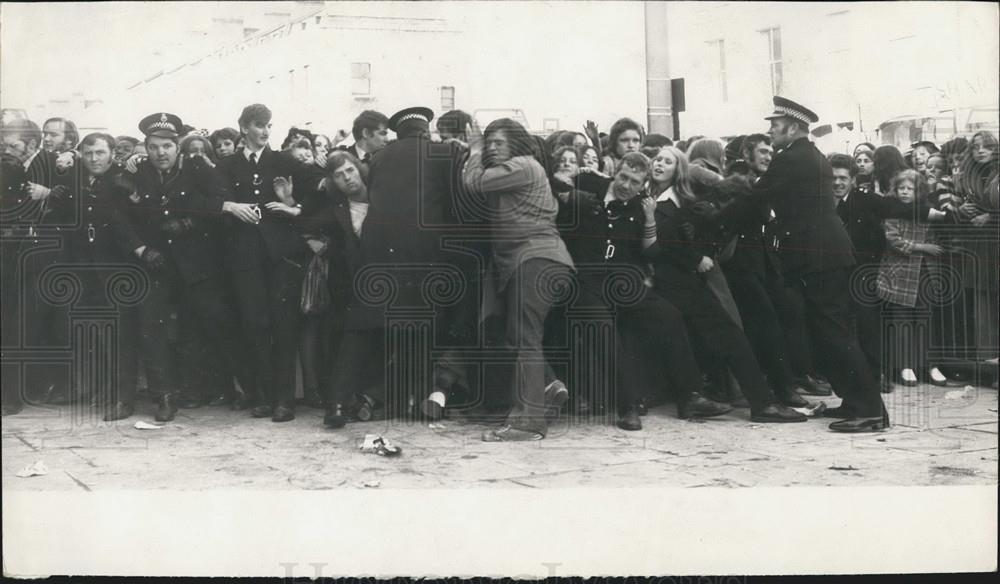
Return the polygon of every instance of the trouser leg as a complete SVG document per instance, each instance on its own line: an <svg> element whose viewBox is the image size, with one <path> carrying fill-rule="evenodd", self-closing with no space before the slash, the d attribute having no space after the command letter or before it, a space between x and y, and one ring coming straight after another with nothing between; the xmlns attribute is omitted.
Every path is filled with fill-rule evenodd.
<svg viewBox="0 0 1000 584"><path fill-rule="evenodd" d="M545 434L547 430L544 401L545 373L546 364L542 347L545 320L553 302L539 291L545 289L544 279L562 276L569 272L569 268L548 260L532 259L521 264L506 286L506 339L508 347L516 356L512 393L515 406L508 416L508 424L516 428Z"/></svg>
<svg viewBox="0 0 1000 584"><path fill-rule="evenodd" d="M882 415L884 408L878 383L869 369L867 360L849 326L850 313L848 305L849 291L849 269L844 268L804 275L794 281L804 300L809 327L813 338L826 356L831 365L828 373L832 388L844 399L845 404L862 417L876 417Z"/></svg>

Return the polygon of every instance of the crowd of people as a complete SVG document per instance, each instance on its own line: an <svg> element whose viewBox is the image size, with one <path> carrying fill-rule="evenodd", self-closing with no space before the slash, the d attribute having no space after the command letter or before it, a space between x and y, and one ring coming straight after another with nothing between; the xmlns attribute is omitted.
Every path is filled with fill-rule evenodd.
<svg viewBox="0 0 1000 584"><path fill-rule="evenodd" d="M82 137L68 118L3 123L3 414L18 414L25 403L90 404L109 422L134 416L138 390L144 385L156 405L155 420L171 421L179 409L223 405L280 423L294 419L299 368L305 407L322 408L327 428L399 415L440 419L448 409L498 420L483 441L541 440L558 416L607 412L623 430L640 431L646 408L673 400L679 418L713 417L744 407L756 423L806 422L812 402L802 396L838 395L843 404L825 411L835 432L873 432L891 426L881 394L902 387L994 376L998 346L998 145L989 131L943 143L917 142L905 154L892 145L859 144L852 155L820 152L808 138L817 115L791 100L775 96L768 132L723 140L699 136L675 142L623 117L602 133L595 124L538 137L510 118L493 121L481 131L471 115L454 109L436 119L429 108L411 107L390 116L367 110L333 137L293 126L277 151L271 149L271 110L258 103L243 108L236 127L199 131L171 113L154 113L139 122L142 139L97 132ZM69 326L70 310L110 306L116 316L114 343L86 345L110 375L83 378L30 353L85 343ZM13 346L29 357L7 359Z"/></svg>

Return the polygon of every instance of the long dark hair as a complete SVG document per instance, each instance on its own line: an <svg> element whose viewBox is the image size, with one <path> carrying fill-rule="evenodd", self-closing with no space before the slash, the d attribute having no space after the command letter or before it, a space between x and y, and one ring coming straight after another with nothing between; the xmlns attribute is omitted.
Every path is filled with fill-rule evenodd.
<svg viewBox="0 0 1000 584"><path fill-rule="evenodd" d="M879 188L883 194L888 193L891 186L892 179L901 171L909 168L901 153L895 146L889 145L885 145L877 147L872 156L874 165L873 174L874 181L878 184Z"/></svg>
<svg viewBox="0 0 1000 584"><path fill-rule="evenodd" d="M543 154L539 149L536 139L518 122L509 118L501 118L490 123L484 131L484 141L497 132L502 131L507 139L511 153L511 157L524 156L530 156L536 159L543 167L547 168Z"/></svg>

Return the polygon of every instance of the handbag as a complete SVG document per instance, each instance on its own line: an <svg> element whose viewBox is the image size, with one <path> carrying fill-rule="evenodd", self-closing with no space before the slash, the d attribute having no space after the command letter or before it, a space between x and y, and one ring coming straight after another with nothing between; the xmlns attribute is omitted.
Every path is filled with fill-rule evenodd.
<svg viewBox="0 0 1000 584"><path fill-rule="evenodd" d="M328 264L324 255L315 254L308 264L302 288L300 307L303 315L314 315L323 313L330 306L330 294L327 283L328 279Z"/></svg>

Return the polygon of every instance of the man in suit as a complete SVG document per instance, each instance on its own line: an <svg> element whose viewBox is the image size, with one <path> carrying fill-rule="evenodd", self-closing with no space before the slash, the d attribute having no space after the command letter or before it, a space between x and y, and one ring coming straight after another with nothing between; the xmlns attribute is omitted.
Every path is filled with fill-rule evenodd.
<svg viewBox="0 0 1000 584"><path fill-rule="evenodd" d="M222 210L229 215L224 262L232 277L243 332L253 348L243 360L239 366L255 372L251 390L256 402L251 414L257 418L270 417L275 422L294 420L295 367L301 321L300 296L305 270L311 251L297 229L295 219L303 213L297 197L316 189L304 176L294 177L300 166L294 159L272 151L268 145L271 128L271 111L263 104L251 104L244 109L238 121L244 144L237 153L220 161L218 166L230 188Z"/></svg>
<svg viewBox="0 0 1000 584"><path fill-rule="evenodd" d="M373 155L385 147L388 141L389 119L382 113L372 110L365 110L355 118L352 128L352 134L355 140L354 144L345 149L366 165L370 165Z"/></svg>
<svg viewBox="0 0 1000 584"><path fill-rule="evenodd" d="M849 312L850 275L855 263L854 250L849 236L836 212L836 201L832 189L832 171L829 161L809 140L809 124L817 122L819 117L809 109L783 97L774 96L775 111L766 118L772 123L769 131L776 153L767 171L754 186L753 195L764 199L774 210L776 219L772 233L773 246L778 250L787 284L804 302L806 319L812 336L828 361L831 386L843 399L842 405L830 411L829 416L845 418L830 425L830 430L842 432L873 432L889 428L888 414L881 399L879 385L855 336L851 333Z"/></svg>

